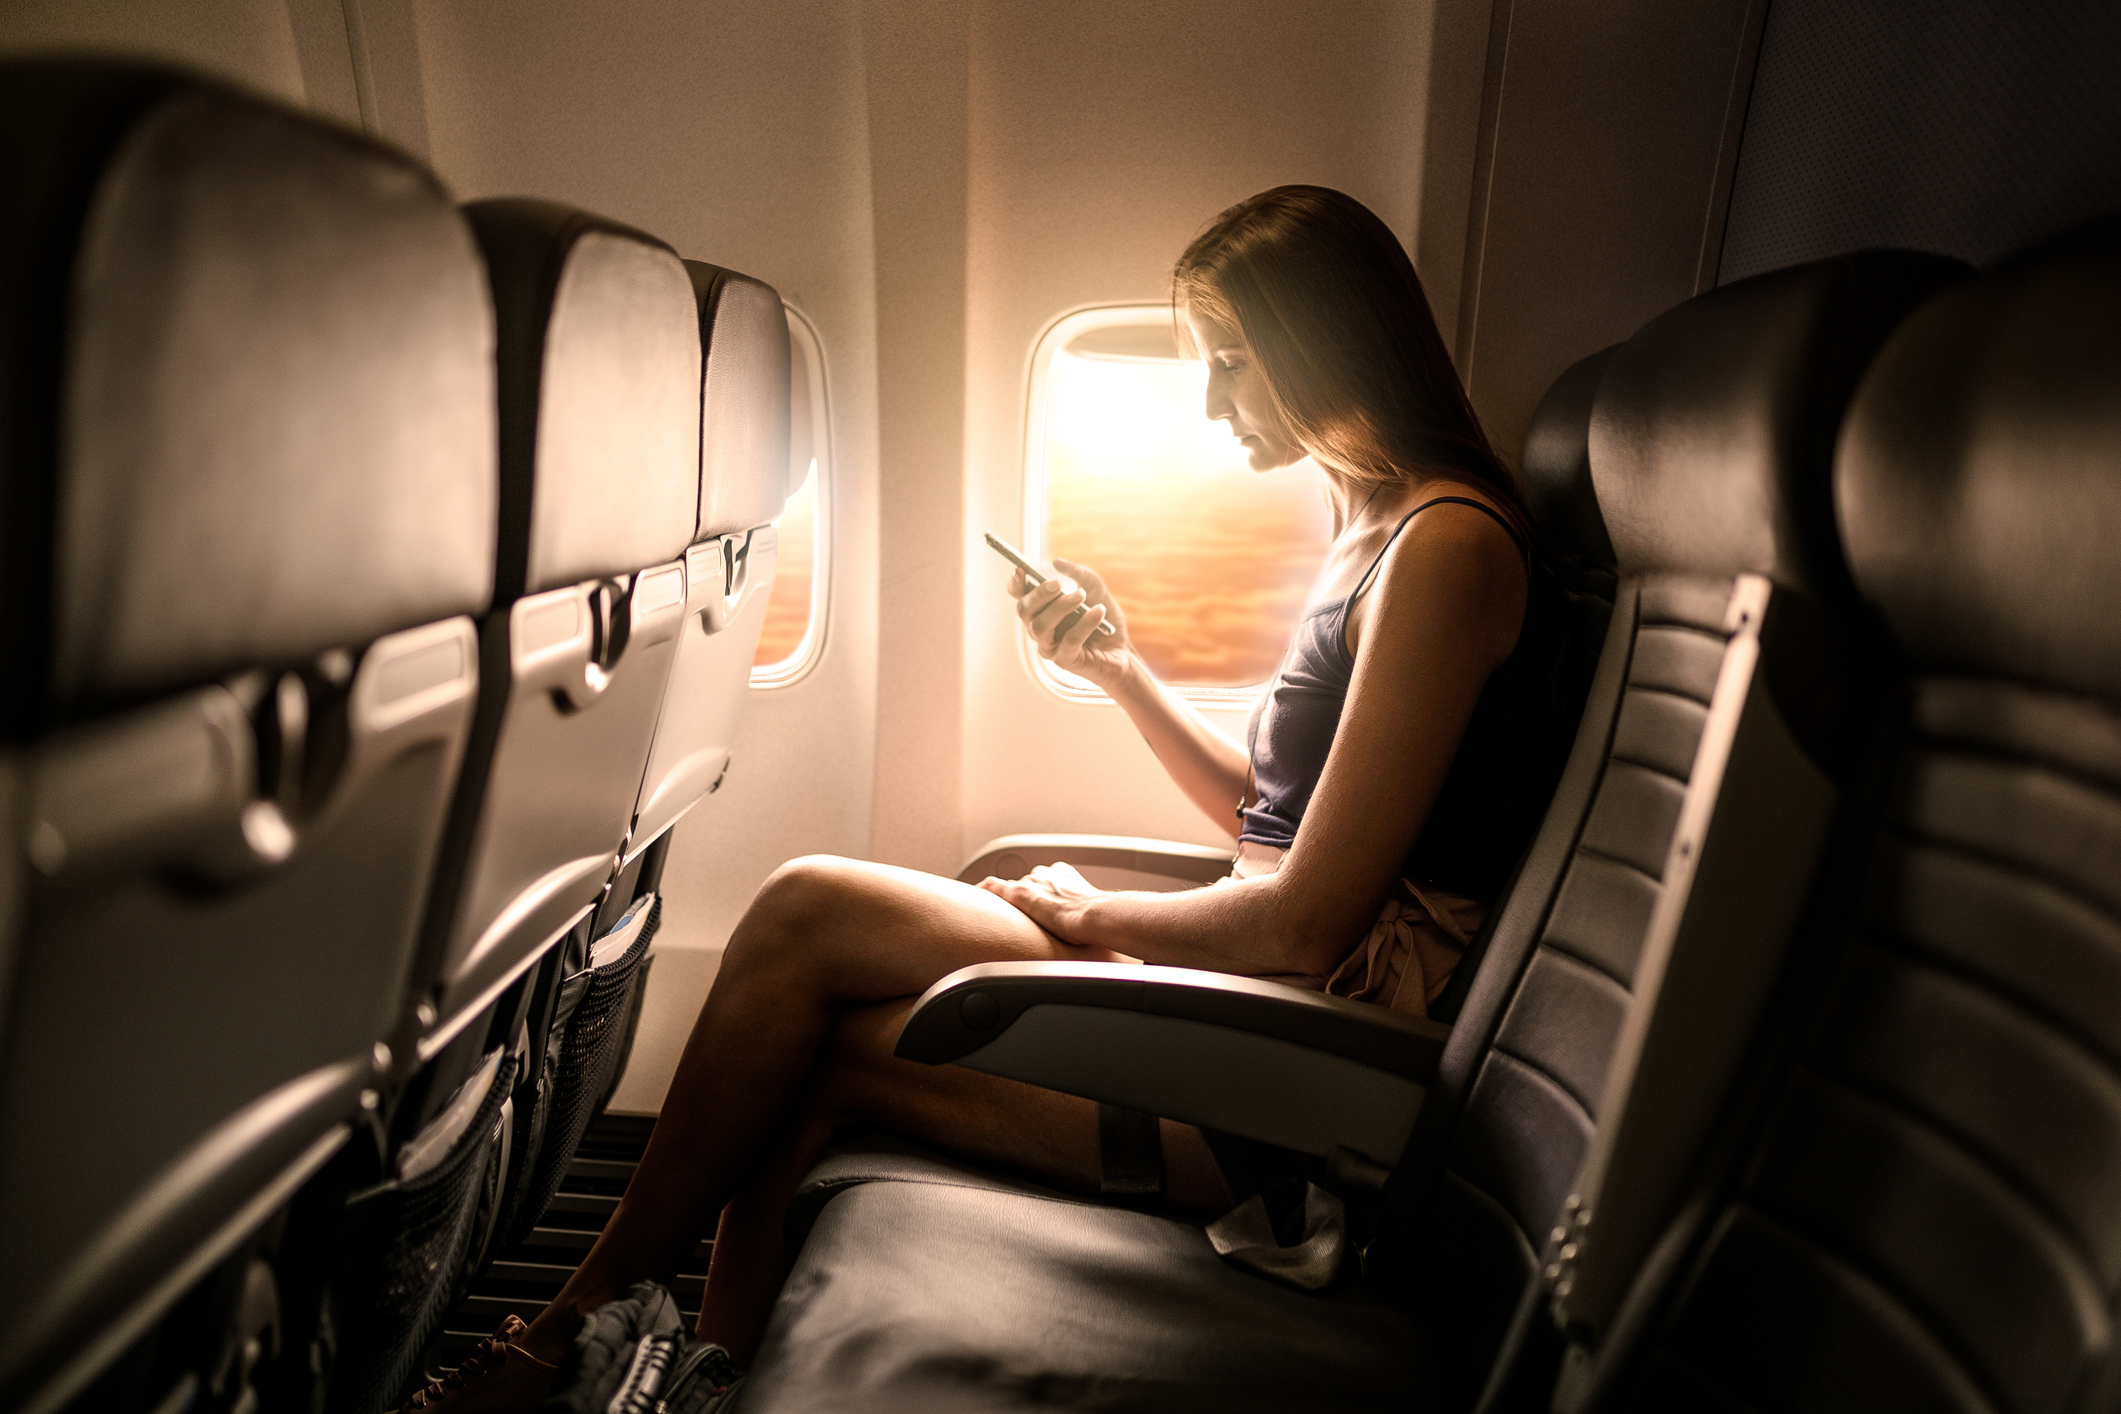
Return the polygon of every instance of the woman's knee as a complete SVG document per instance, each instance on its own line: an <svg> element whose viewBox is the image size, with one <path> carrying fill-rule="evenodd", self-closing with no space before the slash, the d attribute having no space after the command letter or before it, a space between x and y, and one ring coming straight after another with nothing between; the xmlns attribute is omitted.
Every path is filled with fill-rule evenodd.
<svg viewBox="0 0 2121 1414"><path fill-rule="evenodd" d="M834 919L841 919L857 880L850 861L829 854L799 857L782 865L762 884L730 940L723 966L742 965L768 957L784 959L803 942L828 936Z"/></svg>

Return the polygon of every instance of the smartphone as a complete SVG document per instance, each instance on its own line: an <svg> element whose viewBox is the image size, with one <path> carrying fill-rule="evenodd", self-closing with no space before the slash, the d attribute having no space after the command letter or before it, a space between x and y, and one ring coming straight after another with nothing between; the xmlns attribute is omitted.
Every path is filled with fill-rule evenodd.
<svg viewBox="0 0 2121 1414"><path fill-rule="evenodd" d="M1010 544L990 531L983 534L986 544L1024 573L1030 585L1037 586L1048 577ZM1098 624L1098 632L1108 635L1116 634L1116 629L1108 619Z"/></svg>

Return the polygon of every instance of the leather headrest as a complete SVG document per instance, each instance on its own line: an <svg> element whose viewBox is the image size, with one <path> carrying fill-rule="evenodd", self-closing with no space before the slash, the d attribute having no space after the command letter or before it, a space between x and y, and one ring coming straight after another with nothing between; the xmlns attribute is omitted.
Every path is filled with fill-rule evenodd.
<svg viewBox="0 0 2121 1414"><path fill-rule="evenodd" d="M2121 697L2121 405L2121 219L2110 219L1939 296L1907 321L1878 357L1855 400L1841 441L1836 490L1851 565L1858 584L1916 662Z"/></svg>
<svg viewBox="0 0 2121 1414"><path fill-rule="evenodd" d="M1590 472L1589 437L1594 397L1613 350L1609 348L1575 363L1557 378L1534 412L1527 431L1520 470L1527 506L1536 524L1554 546L1590 570L1610 573L1615 567L1612 544L1599 507Z"/></svg>
<svg viewBox="0 0 2121 1414"><path fill-rule="evenodd" d="M256 99L178 73L91 64L21 64L0 69L0 408L0 578L8 595L0 639L8 663L4 729L11 735L247 667L302 664L330 647L358 648L382 633L482 608L489 600L495 503L492 321L476 250L462 219L430 176L401 155Z"/></svg>
<svg viewBox="0 0 2121 1414"><path fill-rule="evenodd" d="M1849 397L1878 346L1911 309L1966 268L1942 256L1871 251L1769 273L1701 294L1653 320L1614 351L1596 394L1590 438L1592 476L1619 567L1624 574L1673 573L1724 577L1750 571L1831 601L1853 601L1834 523L1830 474L1834 443Z"/></svg>
<svg viewBox="0 0 2121 1414"><path fill-rule="evenodd" d="M499 335L501 509L495 595L502 601L599 577L629 573L675 558L690 542L698 513L700 346L692 292L681 261L667 245L639 231L556 203L507 197L465 207L489 268Z"/></svg>
<svg viewBox="0 0 2121 1414"><path fill-rule="evenodd" d="M690 260L685 264L698 300L700 336L705 355L702 394L700 517L695 539L743 531L778 518L801 480L790 459L790 339L781 300L774 288L745 275Z"/></svg>

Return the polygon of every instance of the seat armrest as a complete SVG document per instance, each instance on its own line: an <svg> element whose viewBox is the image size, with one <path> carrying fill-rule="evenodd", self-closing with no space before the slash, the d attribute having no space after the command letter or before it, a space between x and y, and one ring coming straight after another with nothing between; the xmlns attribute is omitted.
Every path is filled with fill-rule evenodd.
<svg viewBox="0 0 2121 1414"><path fill-rule="evenodd" d="M1321 1156L1344 1146L1388 1167L1397 1161L1451 1028L1379 1007L1272 982L1188 969L1139 965L1055 962L979 964L941 978L916 1004L900 1032L895 1054L932 1065L949 1063Z"/></svg>
<svg viewBox="0 0 2121 1414"><path fill-rule="evenodd" d="M1090 882L1104 888L1173 891L1205 885L1230 874L1232 851L1144 838L1077 834L1017 834L997 838L982 846L957 876L961 881L974 884L987 877L1021 878L1037 865L1067 862L1084 873Z"/></svg>

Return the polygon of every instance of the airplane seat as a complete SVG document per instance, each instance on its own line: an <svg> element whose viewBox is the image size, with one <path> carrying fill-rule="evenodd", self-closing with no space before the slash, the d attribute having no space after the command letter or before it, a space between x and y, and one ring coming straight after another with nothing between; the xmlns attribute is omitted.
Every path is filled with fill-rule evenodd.
<svg viewBox="0 0 2121 1414"><path fill-rule="evenodd" d="M0 960L0 1407L19 1409L240 1406L285 1362L307 1381L303 1272L323 1264L330 1228L293 1219L337 1204L318 1188L367 1142L435 854L471 724L479 664L473 618L490 599L495 503L493 322L471 233L434 178L398 152L185 73L81 62L0 66L0 538L0 650L9 666L0 695Z"/></svg>
<svg viewBox="0 0 2121 1414"><path fill-rule="evenodd" d="M740 273L689 260L684 264L697 300L702 367L698 521L686 557L685 611L654 742L641 786L625 862L633 866L685 813L718 788L729 766L738 718L749 694L750 674L775 577L778 519L808 468L795 468L790 455L790 337L781 299L772 287ZM622 888L613 895L622 905L631 894ZM634 888L654 888L652 878Z"/></svg>
<svg viewBox="0 0 2121 1414"><path fill-rule="evenodd" d="M1613 546L1601 513L1590 468L1589 436L1595 396L1616 345L1580 360L1558 376L1536 408L1527 429L1519 466L1525 499L1533 520L1556 554L1564 584L1575 596L1612 602L1617 576Z"/></svg>
<svg viewBox="0 0 2121 1414"><path fill-rule="evenodd" d="M452 807L405 1009L391 1135L395 1168L384 1182L357 1195L336 1287L344 1345L331 1399L335 1409L377 1409L400 1393L460 1285L513 1223L535 1221L580 1135L580 1061L597 1058L660 916L650 900L599 934L590 925L623 854L686 600L684 559L698 517L700 345L690 286L678 256L653 236L547 201L499 198L463 207L483 261L495 316L499 467L492 607L479 624L480 694L465 769Z"/></svg>
<svg viewBox="0 0 2121 1414"><path fill-rule="evenodd" d="M1154 1212L1100 1205L904 1151L834 1154L805 1181L789 1223L801 1246L744 1395L744 1408L1003 1408L1034 1387L1050 1401L1107 1408L1469 1407L1498 1357L1606 1107L1606 1068L1631 1009L1728 934L1751 982L1789 924L1851 754L1859 707L1823 687L1847 662L1837 624L1858 612L1839 554L1827 485L1834 431L1862 366L1900 317L1961 268L1936 257L1872 253L1774 273L1701 296L1652 322L1614 353L1599 383L1589 433L1590 462L1620 573L1611 628L1569 766L1452 1026L1250 979L1173 968L1056 964L983 964L942 979L918 1002L898 1041L900 1057L973 1068L1222 1132L1268 1176L1289 1169L1347 1204L1365 1278L1306 1294L1224 1263L1198 1225ZM1773 847L1740 859L1726 840L1773 814Z"/></svg>
<svg viewBox="0 0 2121 1414"><path fill-rule="evenodd" d="M1809 934L1814 949L1761 1049L1756 1084L1660 1250L1666 1255L1607 1323L1578 1331L1580 1377L1555 1407L2061 1411L2110 1407L2121 1380L2114 1293L2121 1278L2121 742L2121 556L2113 541L2121 500L2121 220L2111 219L1941 295L1904 324L1866 376L1841 438L1835 488L1853 576L1881 625L1875 652L1893 665L1891 710L1845 838L1845 877Z"/></svg>
<svg viewBox="0 0 2121 1414"><path fill-rule="evenodd" d="M780 297L770 286L736 272L690 260L684 263L698 301L702 366L699 512L693 543L685 554L687 600L620 873L598 909L592 932L605 937L637 907L651 908L646 928L652 939L659 916L662 872L672 830L680 818L720 787L729 768L777 567L777 520L808 472L809 458L791 456L791 365L788 323ZM649 951L633 969L606 968L575 1008L557 1073L570 1077L556 1133L576 1138L554 1141L550 1179L557 1182L567 1154L615 1093L631 1050L654 960ZM514 1235L527 1236L538 1215L526 1209Z"/></svg>

